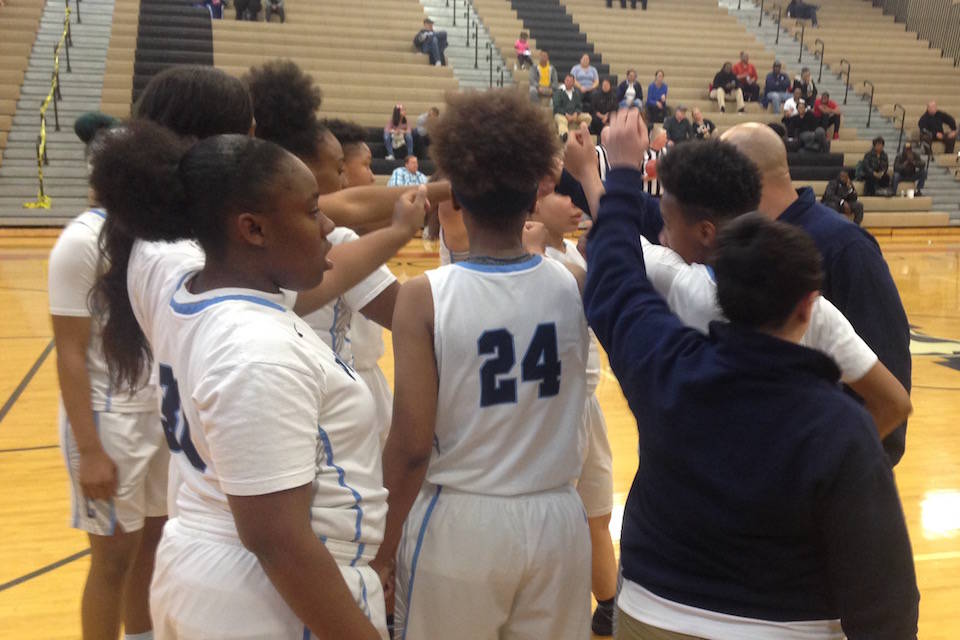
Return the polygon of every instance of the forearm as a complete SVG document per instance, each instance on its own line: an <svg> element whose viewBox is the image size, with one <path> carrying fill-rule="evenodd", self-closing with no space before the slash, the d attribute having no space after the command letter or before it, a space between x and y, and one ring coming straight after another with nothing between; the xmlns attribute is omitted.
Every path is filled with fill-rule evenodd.
<svg viewBox="0 0 960 640"><path fill-rule="evenodd" d="M319 202L321 210L339 226L345 226L353 228L369 228L389 221L391 217L398 198L411 190L416 190L417 186L399 187L367 186L369 187L356 187L321 196ZM438 181L427 185L427 199L433 204L449 199L451 195L449 181Z"/></svg>
<svg viewBox="0 0 960 640"><path fill-rule="evenodd" d="M89 374L86 365L86 352L74 353L67 348L57 349L57 367L63 403L74 439L80 452L93 451L102 448L91 403L91 388Z"/></svg>
<svg viewBox="0 0 960 640"><path fill-rule="evenodd" d="M395 559L402 533L404 523L424 481L429 463L429 455L411 455L403 450L403 446L392 432L386 444L383 459L384 484L388 491L388 510L384 538L376 558L381 561Z"/></svg>
<svg viewBox="0 0 960 640"><path fill-rule="evenodd" d="M580 183L585 195L590 209L589 214L595 219L599 211L600 201L604 193L604 188L597 171L591 171Z"/></svg>

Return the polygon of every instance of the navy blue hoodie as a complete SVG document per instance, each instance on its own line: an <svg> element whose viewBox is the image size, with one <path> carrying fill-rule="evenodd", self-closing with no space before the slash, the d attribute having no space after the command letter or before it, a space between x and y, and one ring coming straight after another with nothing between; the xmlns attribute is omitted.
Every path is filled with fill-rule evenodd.
<svg viewBox="0 0 960 640"><path fill-rule="evenodd" d="M605 350L638 424L640 464L626 504L621 541L623 576L664 599L699 608L754 619L786 621L839 619L849 639L896 640L916 637L919 598L909 538L894 480L869 414L838 388L838 368L828 357L810 349L734 325L713 323L709 337L682 325L647 281L639 237L642 220L635 209L642 186L640 172L621 168L608 173L605 194L588 246L588 272L584 300L588 320Z"/></svg>

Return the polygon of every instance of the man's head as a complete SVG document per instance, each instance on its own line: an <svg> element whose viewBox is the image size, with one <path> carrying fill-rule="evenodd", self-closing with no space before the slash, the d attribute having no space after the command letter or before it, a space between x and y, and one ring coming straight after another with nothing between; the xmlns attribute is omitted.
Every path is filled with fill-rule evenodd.
<svg viewBox="0 0 960 640"><path fill-rule="evenodd" d="M782 69L782 63L778 60L773 63L772 69L774 74L780 74Z"/></svg>
<svg viewBox="0 0 960 640"><path fill-rule="evenodd" d="M653 151L659 151L665 147L668 141L668 136L666 130L662 127L659 126L654 128L649 144L649 148Z"/></svg>
<svg viewBox="0 0 960 640"><path fill-rule="evenodd" d="M801 99L802 94L802 90L798 87L793 90L793 95L795 102L799 103Z"/></svg>
<svg viewBox="0 0 960 640"><path fill-rule="evenodd" d="M742 153L752 160L760 172L762 187L760 210L771 218L777 218L786 207L783 202L796 196L789 170L786 147L783 140L776 131L761 123L743 123L728 130L721 136L721 140L731 143Z"/></svg>
<svg viewBox="0 0 960 640"><path fill-rule="evenodd" d="M534 207L539 181L554 170L554 158L559 154L559 144L551 117L516 91L501 90L481 93L452 94L447 97L447 107L432 130L430 152L438 167L450 182L457 206L463 210L468 231L481 227L492 233L520 237L525 219ZM510 158L523 158L523 162L506 162ZM498 123L492 129L489 123Z"/></svg>
<svg viewBox="0 0 960 640"><path fill-rule="evenodd" d="M432 31L434 27L434 22L430 19L428 18L423 20L423 28L427 30Z"/></svg>
<svg viewBox="0 0 960 640"><path fill-rule="evenodd" d="M872 140L872 144L873 150L878 154L884 151L885 141L882 136L878 136Z"/></svg>
<svg viewBox="0 0 960 640"><path fill-rule="evenodd" d="M719 228L737 216L755 210L760 200L761 187L759 174L754 163L729 143L714 141L694 141L673 147L658 162L658 176L664 193L660 202L664 222L662 240L688 262L706 262L710 256Z"/></svg>
<svg viewBox="0 0 960 640"><path fill-rule="evenodd" d="M364 128L351 122L340 120L329 120L322 122L340 143L343 151L344 159L343 184L345 188L370 185L374 183L375 179L371 169L372 153L365 141L366 136Z"/></svg>
<svg viewBox="0 0 960 640"><path fill-rule="evenodd" d="M541 50L539 53L539 60L540 66L547 66L549 63L549 55L547 51Z"/></svg>
<svg viewBox="0 0 960 640"><path fill-rule="evenodd" d="M931 115L935 115L938 111L938 107L936 101L930 101L927 105L927 113Z"/></svg>
<svg viewBox="0 0 960 640"><path fill-rule="evenodd" d="M747 64L749 63L749 55L746 51L741 51L739 55L739 58L742 63Z"/></svg>
<svg viewBox="0 0 960 640"><path fill-rule="evenodd" d="M797 102L797 109L798 115L802 116L806 114L807 108L806 100L800 99Z"/></svg>
<svg viewBox="0 0 960 640"><path fill-rule="evenodd" d="M838 181L845 186L849 186L851 182L850 175L845 169L838 174Z"/></svg>
<svg viewBox="0 0 960 640"><path fill-rule="evenodd" d="M730 61L724 63L722 67L722 71L728 73L732 72L732 62L728 62Z"/></svg>
<svg viewBox="0 0 960 640"><path fill-rule="evenodd" d="M904 145L904 155L911 155L913 154L912 143L908 141Z"/></svg>
<svg viewBox="0 0 960 640"><path fill-rule="evenodd" d="M604 77L601 83L601 91L604 93L610 92L612 90L612 86L609 78Z"/></svg>
<svg viewBox="0 0 960 640"><path fill-rule="evenodd" d="M590 66L590 58L589 54L584 53L586 54L583 54L580 60L580 65L585 68Z"/></svg>
<svg viewBox="0 0 960 640"><path fill-rule="evenodd" d="M713 262L717 284L717 299L725 316L733 325L773 334L798 343L809 324L813 306L823 282L822 258L812 239L802 230L791 225L770 220L759 214L747 214L732 221L721 230L717 239Z"/></svg>
<svg viewBox="0 0 960 640"><path fill-rule="evenodd" d="M703 121L703 115L701 109L698 107L694 107L691 111L692 117L695 122L699 123Z"/></svg>
<svg viewBox="0 0 960 640"><path fill-rule="evenodd" d="M564 78L564 85L567 90L572 90L574 87L575 80L572 74L567 74Z"/></svg>
<svg viewBox="0 0 960 640"><path fill-rule="evenodd" d="M675 118L678 122L682 121L686 119L687 111L685 105L678 105L675 111Z"/></svg>
<svg viewBox="0 0 960 640"><path fill-rule="evenodd" d="M627 80L630 84L631 83L635 82L637 77L637 73L635 69L628 69L626 75Z"/></svg>
<svg viewBox="0 0 960 640"><path fill-rule="evenodd" d="M830 93L826 91L825 91L821 94L820 101L821 99L821 104L828 104L830 101Z"/></svg>
<svg viewBox="0 0 960 640"><path fill-rule="evenodd" d="M811 73L809 67L803 67L801 73L801 78L804 83L808 83L811 78Z"/></svg>
<svg viewBox="0 0 960 640"><path fill-rule="evenodd" d="M418 160L417 156L411 153L405 158L404 165L407 171L414 174L417 173L419 167Z"/></svg>

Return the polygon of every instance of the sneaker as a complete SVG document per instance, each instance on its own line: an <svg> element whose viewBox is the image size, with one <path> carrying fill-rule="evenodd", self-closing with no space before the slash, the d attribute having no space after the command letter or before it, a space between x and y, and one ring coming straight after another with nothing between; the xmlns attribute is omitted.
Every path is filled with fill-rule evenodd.
<svg viewBox="0 0 960 640"><path fill-rule="evenodd" d="M725 113L725 107L721 107L720 110L723 113Z"/></svg>
<svg viewBox="0 0 960 640"><path fill-rule="evenodd" d="M435 66L442 66L442 62L441 61L437 61L436 63L435 61Z"/></svg>
<svg viewBox="0 0 960 640"><path fill-rule="evenodd" d="M834 132L833 136L833 140L839 140L839 134L838 132Z"/></svg>
<svg viewBox="0 0 960 640"><path fill-rule="evenodd" d="M394 161L395 159L394 155L392 154L388 154L387 156L386 154L385 160L390 161Z"/></svg>
<svg viewBox="0 0 960 640"><path fill-rule="evenodd" d="M917 197L922 197L923 195L922 191L918 189L916 189L914 193L914 196Z"/></svg>
<svg viewBox="0 0 960 640"><path fill-rule="evenodd" d="M613 615L614 611L612 601L607 603L599 603L593 614L591 624L591 630L595 636L610 637L613 635Z"/></svg>
<svg viewBox="0 0 960 640"><path fill-rule="evenodd" d="M738 111L738 113L743 113L745 112L745 108L739 108Z"/></svg>

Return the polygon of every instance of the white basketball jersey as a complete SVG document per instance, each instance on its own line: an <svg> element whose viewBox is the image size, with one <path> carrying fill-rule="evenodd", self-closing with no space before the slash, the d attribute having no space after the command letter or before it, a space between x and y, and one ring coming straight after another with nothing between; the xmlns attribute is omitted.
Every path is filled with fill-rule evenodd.
<svg viewBox="0 0 960 640"><path fill-rule="evenodd" d="M566 268L554 261L535 256L516 264L489 265L466 261L426 272L434 301L434 343L439 379L435 445L427 475L428 482L471 493L508 496L538 492L567 485L579 476L585 439L582 417L586 393L585 373L588 341L584 312L576 281Z"/></svg>
<svg viewBox="0 0 960 640"><path fill-rule="evenodd" d="M586 375L588 396L593 394L599 384L602 374L602 368L598 342L592 330L589 330L590 342L587 364ZM562 263L578 267L585 272L587 268L587 262L578 249L576 243L568 239L564 239L564 251L551 247L546 247L546 256Z"/></svg>
<svg viewBox="0 0 960 640"><path fill-rule="evenodd" d="M354 357L352 343L357 337L351 330L353 314L357 313L397 280L386 266L381 266L362 281L334 301L316 311L305 316L304 319L324 342L347 364L354 366ZM345 227L337 227L327 237L330 242L335 245L351 242L359 238L355 232ZM361 346L365 356L368 351ZM365 335L361 335L359 339L364 340Z"/></svg>
<svg viewBox="0 0 960 640"><path fill-rule="evenodd" d="M289 301L284 295L243 289L221 289L192 295L184 285L198 270L196 247L137 242L129 264L128 281L132 303L160 365L163 425L183 482L177 499L178 517L195 528L233 537L237 533L226 495L260 495L311 484L315 490L310 514L314 530L342 563L369 560L382 538L386 512L386 491L383 487L378 441L370 392L352 369L336 357L302 319L284 305ZM356 556L349 559L337 554L337 543L344 543Z"/></svg>

